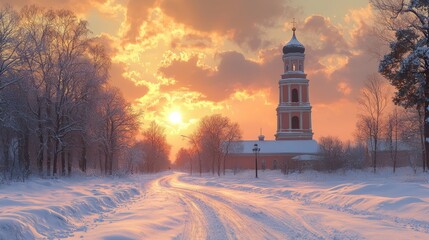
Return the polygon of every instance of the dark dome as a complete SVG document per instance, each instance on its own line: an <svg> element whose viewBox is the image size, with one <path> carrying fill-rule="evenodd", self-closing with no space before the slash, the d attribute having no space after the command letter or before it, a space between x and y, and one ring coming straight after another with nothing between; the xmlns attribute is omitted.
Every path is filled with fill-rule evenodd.
<svg viewBox="0 0 429 240"><path fill-rule="evenodd" d="M293 29L293 34L292 38L283 48L283 54L294 53L303 53L305 52L305 48L297 39L295 35L295 29Z"/></svg>

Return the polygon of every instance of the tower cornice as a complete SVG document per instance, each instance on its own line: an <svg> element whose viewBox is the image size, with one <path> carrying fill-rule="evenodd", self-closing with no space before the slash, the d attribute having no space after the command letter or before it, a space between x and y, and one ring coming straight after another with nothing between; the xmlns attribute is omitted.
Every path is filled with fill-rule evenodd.
<svg viewBox="0 0 429 240"><path fill-rule="evenodd" d="M312 107L310 104L306 105L296 106L287 105L283 104L280 104L276 109L277 112L282 112L295 111L299 112L300 111L311 111Z"/></svg>
<svg viewBox="0 0 429 240"><path fill-rule="evenodd" d="M304 80L307 76L308 75L302 72L296 71L294 72L288 72L281 75L282 79L299 78L304 78Z"/></svg>
<svg viewBox="0 0 429 240"><path fill-rule="evenodd" d="M284 79L280 79L279 82L281 84L308 84L309 82L309 80L305 78L282 78Z"/></svg>

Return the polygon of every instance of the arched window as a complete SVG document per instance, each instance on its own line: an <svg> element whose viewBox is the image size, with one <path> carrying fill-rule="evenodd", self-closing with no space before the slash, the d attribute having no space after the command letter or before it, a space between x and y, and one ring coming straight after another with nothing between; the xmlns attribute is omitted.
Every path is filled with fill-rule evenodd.
<svg viewBox="0 0 429 240"><path fill-rule="evenodd" d="M292 71L296 71L296 66L294 62L292 65Z"/></svg>
<svg viewBox="0 0 429 240"><path fill-rule="evenodd" d="M299 65L299 71L303 71L303 66L301 62Z"/></svg>
<svg viewBox="0 0 429 240"><path fill-rule="evenodd" d="M289 65L287 63L285 66L286 72L290 71L289 70Z"/></svg>
<svg viewBox="0 0 429 240"><path fill-rule="evenodd" d="M292 102L299 102L298 91L297 89L292 89Z"/></svg>
<svg viewBox="0 0 429 240"><path fill-rule="evenodd" d="M297 116L293 116L295 117L292 117L292 129L299 129L299 124L300 126L299 122L299 118Z"/></svg>

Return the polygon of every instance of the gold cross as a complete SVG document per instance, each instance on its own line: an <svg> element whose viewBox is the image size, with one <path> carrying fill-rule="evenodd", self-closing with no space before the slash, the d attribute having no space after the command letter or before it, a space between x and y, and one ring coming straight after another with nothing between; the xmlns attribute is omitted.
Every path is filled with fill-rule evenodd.
<svg viewBox="0 0 429 240"><path fill-rule="evenodd" d="M296 24L295 18L294 17L292 22L293 26L293 28L292 29L294 33L296 29L295 23Z"/></svg>

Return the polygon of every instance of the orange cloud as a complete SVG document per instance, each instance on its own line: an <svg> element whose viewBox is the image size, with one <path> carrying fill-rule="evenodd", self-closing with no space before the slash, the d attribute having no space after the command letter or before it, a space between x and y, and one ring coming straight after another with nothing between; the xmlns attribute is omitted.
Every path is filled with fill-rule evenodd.
<svg viewBox="0 0 429 240"><path fill-rule="evenodd" d="M0 4L4 5L7 4L20 8L27 5L34 5L42 7L50 8L55 9L66 9L71 10L78 14L85 13L90 9L105 3L110 0L81 0L77 1L73 0L60 0L62 1L54 0L15 0L12 2L9 0L0 0Z"/></svg>
<svg viewBox="0 0 429 240"><path fill-rule="evenodd" d="M238 90L256 90L260 88L272 88L277 89L276 83L282 67L280 53L277 59L271 58L266 62L256 62L245 58L243 54L234 51L230 52L224 52L217 55L220 61L216 69L206 68L197 64L198 58L195 56L186 61L182 60L178 60L172 61L169 65L161 67L159 70L162 75L168 78L172 78L176 81L173 85L165 86L161 90L166 90L179 89L195 91L202 93L208 100L215 101L221 101L226 99L232 94Z"/></svg>
<svg viewBox="0 0 429 240"><path fill-rule="evenodd" d="M129 0L127 7L127 21L128 29L124 37L124 42L129 43L136 43L136 40L140 33L140 28L142 24L146 21L148 17L149 9L154 6L155 0L146 0L142 1L140 0Z"/></svg>
<svg viewBox="0 0 429 240"><path fill-rule="evenodd" d="M110 78L109 83L114 86L120 89L122 93L125 93L124 96L127 101L132 102L137 99L147 94L148 90L149 90L147 86L141 85L136 85L133 81L128 78L124 76L124 74L127 70L127 68L125 64L121 63L112 63L110 71Z"/></svg>
<svg viewBox="0 0 429 240"><path fill-rule="evenodd" d="M183 36L179 38L180 37L174 37L171 41L171 45L172 49L182 49L186 48L197 49L204 49L209 48L212 46L213 42L211 38L207 36L205 36L201 34L189 33L191 34L186 34Z"/></svg>
<svg viewBox="0 0 429 240"><path fill-rule="evenodd" d="M306 46L311 46L314 51L314 54L320 55L333 54L347 54L349 49L348 43L346 41L341 31L337 26L333 25L329 18L321 16L316 15L314 16L310 16L306 18L302 31L305 34L312 36L311 38L309 37L307 43L306 41Z"/></svg>
<svg viewBox="0 0 429 240"><path fill-rule="evenodd" d="M289 13L289 8L283 0L273 0L269 1L259 0L254 1L242 0L237 0L233 1L225 0L214 1L208 0L164 0L160 5L162 9L167 15L172 17L177 22L182 23L196 30L204 32L215 32L222 35L226 35L239 44L247 46L254 50L264 45L265 41L263 37L263 28L275 26L278 19L282 16Z"/></svg>
<svg viewBox="0 0 429 240"><path fill-rule="evenodd" d="M349 95L351 92L351 88L347 85L348 84L344 82L340 82L339 84L338 82L337 89L339 91L345 96Z"/></svg>

